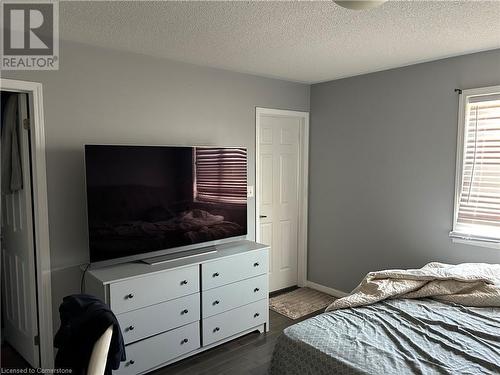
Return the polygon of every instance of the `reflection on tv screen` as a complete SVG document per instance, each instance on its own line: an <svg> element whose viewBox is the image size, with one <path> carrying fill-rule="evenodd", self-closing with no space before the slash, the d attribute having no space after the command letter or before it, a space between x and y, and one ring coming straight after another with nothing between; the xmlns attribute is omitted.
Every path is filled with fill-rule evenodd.
<svg viewBox="0 0 500 375"><path fill-rule="evenodd" d="M90 261L95 262L143 254L211 241L246 235L247 231L247 151L243 148L130 146L86 145L85 151Z"/></svg>

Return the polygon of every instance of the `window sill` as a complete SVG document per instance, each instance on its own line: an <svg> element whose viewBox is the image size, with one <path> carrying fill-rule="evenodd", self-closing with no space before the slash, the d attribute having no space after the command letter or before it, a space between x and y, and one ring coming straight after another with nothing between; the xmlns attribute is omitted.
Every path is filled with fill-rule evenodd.
<svg viewBox="0 0 500 375"><path fill-rule="evenodd" d="M236 208L241 208L246 207L248 203L247 202L243 203L225 202L208 201L202 200L196 198L192 201L195 203L205 204L210 205L226 205L233 206Z"/></svg>
<svg viewBox="0 0 500 375"><path fill-rule="evenodd" d="M465 244L467 245L483 247L498 249L500 249L500 242L482 241L477 239L473 239L459 238L450 236L451 239L453 243Z"/></svg>

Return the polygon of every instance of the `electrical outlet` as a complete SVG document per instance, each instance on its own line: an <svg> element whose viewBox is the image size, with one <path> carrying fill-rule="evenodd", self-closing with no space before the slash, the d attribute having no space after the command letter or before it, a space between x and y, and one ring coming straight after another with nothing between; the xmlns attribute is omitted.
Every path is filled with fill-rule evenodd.
<svg viewBox="0 0 500 375"><path fill-rule="evenodd" d="M250 186L252 185L248 186L247 187L247 197L250 198L254 197L254 186Z"/></svg>

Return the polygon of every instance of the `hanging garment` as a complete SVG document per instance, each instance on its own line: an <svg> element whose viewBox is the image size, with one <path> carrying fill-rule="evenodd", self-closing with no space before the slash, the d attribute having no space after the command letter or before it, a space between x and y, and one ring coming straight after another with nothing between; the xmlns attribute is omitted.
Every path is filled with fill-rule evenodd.
<svg viewBox="0 0 500 375"><path fill-rule="evenodd" d="M70 369L73 375L86 375L89 362L94 345L110 325L114 326L104 375L112 375L112 370L118 370L121 361L126 361L125 347L119 324L114 314L107 305L94 296L83 294L78 294L64 297L59 309L61 321L61 325L54 339L54 346L59 349L55 359L55 368L60 369Z"/></svg>
<svg viewBox="0 0 500 375"><path fill-rule="evenodd" d="M1 142L1 188L2 194L9 194L17 191L23 189L23 181L18 133L19 129L18 112L18 94L13 94L8 98L3 112Z"/></svg>

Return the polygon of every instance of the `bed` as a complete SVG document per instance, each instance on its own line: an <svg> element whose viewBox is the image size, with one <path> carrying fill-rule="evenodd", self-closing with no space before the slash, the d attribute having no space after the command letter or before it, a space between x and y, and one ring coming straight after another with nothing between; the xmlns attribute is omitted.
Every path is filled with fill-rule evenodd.
<svg viewBox="0 0 500 375"><path fill-rule="evenodd" d="M393 299L367 306L345 309L324 313L287 328L278 339L273 356L270 371L271 375L339 374L500 374L500 308L469 307L427 299Z"/></svg>
<svg viewBox="0 0 500 375"><path fill-rule="evenodd" d="M328 307L326 312L287 328L277 340L269 371L271 375L344 374L500 374L500 265L466 263L459 265L449 265L433 262L420 269L412 270L388 270L369 273L352 293L335 301Z"/></svg>

